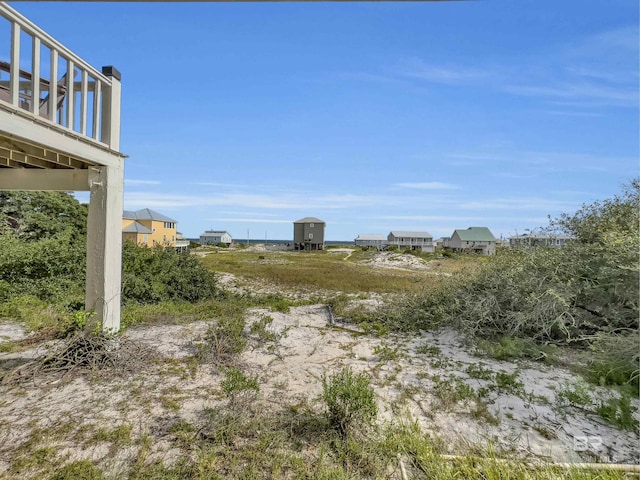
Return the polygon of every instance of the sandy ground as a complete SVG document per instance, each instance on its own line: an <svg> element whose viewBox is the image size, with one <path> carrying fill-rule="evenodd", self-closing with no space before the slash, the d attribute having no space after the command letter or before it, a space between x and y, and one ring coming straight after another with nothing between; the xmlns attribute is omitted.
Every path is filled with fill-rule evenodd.
<svg viewBox="0 0 640 480"><path fill-rule="evenodd" d="M424 334L419 337L374 337L363 335L349 325L329 325L328 309L323 304L292 308L288 314L256 309L249 312L247 325L268 315L272 320L268 328L280 337L276 342L251 342L241 357L243 368L260 379L262 399L275 410L307 399L321 410L322 375L334 373L346 365L371 376L380 408L380 423L416 420L427 435L443 440L451 453L461 453L473 448L489 446L518 456L564 462L596 461L626 463L640 463L640 438L637 432L619 430L586 409L563 406L557 394L566 384L576 382L575 375L567 371L538 364L497 361L479 356L456 332L446 330ZM7 471L14 456L20 454L20 446L36 437L46 445L48 432L69 430L71 434L63 440L53 440L60 453L71 459L90 459L99 463L115 479L136 456L137 446L113 450L107 442L89 441L80 434L89 427L113 428L119 425L131 425L133 436L147 435L153 439L151 457L171 463L179 454L165 438L170 427L180 420L197 423L203 409L220 404L220 370L210 364L190 371L182 361L194 354L194 342L198 342L211 322L200 321L184 325L161 325L137 327L126 332L127 337L156 350L165 360L128 376L98 380L82 376L66 381L42 379L19 386L0 385L0 477ZM447 396L461 383L469 385L474 392L485 391L481 401ZM0 326L0 338L18 339L24 333L12 322ZM497 387L497 373L516 376L517 388ZM34 351L0 354L0 363L30 358ZM614 394L605 388L589 387L594 401ZM472 378L469 366L481 372L484 379Z"/></svg>
<svg viewBox="0 0 640 480"><path fill-rule="evenodd" d="M252 323L268 316L271 320L268 329L279 337L274 341L258 341L254 336L239 360L242 368L259 378L261 402L275 411L306 401L321 411L322 375L331 375L347 365L370 376L379 403L379 423L417 421L426 435L442 441L452 455L489 447L518 457L558 462L586 462L640 463L640 434L636 431L620 430L595 414L597 405L618 393L605 388L584 385L591 402L581 407L569 406L559 393L581 380L568 370L538 363L499 361L483 356L456 332L445 330L410 337L388 336L379 338L362 334L354 325L330 324L328 308L320 304L293 308L287 314L254 308L247 313L247 334ZM157 459L170 464L182 454L170 440L170 428L182 420L197 425L204 409L218 406L225 402L220 387L223 374L216 365L188 363L213 320L186 324L140 326L126 331L124 336L155 351L161 359L125 376L42 378L17 386L0 384L0 478L9 478L9 469L34 443L55 447L58 457L70 460L89 459L98 464L111 478L121 478L141 448L137 443L114 449L112 443L90 437L97 431L125 425L131 427L131 437L152 439L148 461ZM48 345L13 353L3 352L2 347L27 336L17 323L0 320L0 368L8 369L44 354ZM298 298L301 294L220 273L219 285L235 293L276 293ZM433 265L412 255L378 252L367 262L374 267L429 270ZM331 254L349 257L353 249L330 249ZM381 298L357 299L365 306L376 306ZM640 408L640 400L632 399L634 408Z"/></svg>

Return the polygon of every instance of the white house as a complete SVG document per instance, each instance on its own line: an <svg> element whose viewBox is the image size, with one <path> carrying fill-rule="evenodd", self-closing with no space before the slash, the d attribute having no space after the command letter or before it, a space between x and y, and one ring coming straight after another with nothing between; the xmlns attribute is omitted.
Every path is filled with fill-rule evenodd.
<svg viewBox="0 0 640 480"><path fill-rule="evenodd" d="M205 244L223 244L230 245L234 242L231 236L227 231L220 231L208 230L200 235L200 243Z"/></svg>
<svg viewBox="0 0 640 480"><path fill-rule="evenodd" d="M427 232L405 231L391 231L387 237L387 244L390 246L395 246L401 249L421 250L422 252L434 253L434 244L432 235Z"/></svg>
<svg viewBox="0 0 640 480"><path fill-rule="evenodd" d="M373 234L361 234L356 238L355 238L354 242L356 246L361 246L382 248L386 243L386 239L383 235Z"/></svg>
<svg viewBox="0 0 640 480"><path fill-rule="evenodd" d="M455 229L450 239L444 242L444 248L450 249L457 252L471 252L486 255L494 255L496 250L496 239L487 227L470 227L466 229Z"/></svg>
<svg viewBox="0 0 640 480"><path fill-rule="evenodd" d="M509 248L521 248L528 249L538 247L540 246L552 248L559 248L564 247L567 243L574 239L574 237L567 235L559 235L537 234L531 233L533 234L524 234L517 236L509 237Z"/></svg>

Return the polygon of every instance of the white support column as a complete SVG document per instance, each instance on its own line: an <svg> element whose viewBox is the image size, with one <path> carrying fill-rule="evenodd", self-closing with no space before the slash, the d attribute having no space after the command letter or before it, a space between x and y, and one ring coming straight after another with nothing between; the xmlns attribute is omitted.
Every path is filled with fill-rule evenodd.
<svg viewBox="0 0 640 480"><path fill-rule="evenodd" d="M122 223L124 171L122 163L120 166L91 167L89 176L90 198L87 229L87 259L85 307L87 311L95 311L104 331L115 332L120 329L122 240Z"/></svg>

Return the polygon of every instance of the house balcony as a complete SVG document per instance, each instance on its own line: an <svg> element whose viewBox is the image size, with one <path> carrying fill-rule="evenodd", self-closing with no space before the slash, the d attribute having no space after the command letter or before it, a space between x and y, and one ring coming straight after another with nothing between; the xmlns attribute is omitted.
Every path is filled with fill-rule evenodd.
<svg viewBox="0 0 640 480"><path fill-rule="evenodd" d="M120 75L113 67L103 67L101 73L5 3L0 3L0 45L10 45L10 62L0 61L0 123L2 131L0 138L0 167L47 169L74 169L85 170L94 165L106 165L118 163L113 154L119 151Z"/></svg>
<svg viewBox="0 0 640 480"><path fill-rule="evenodd" d="M114 67L103 67L100 72L5 3L0 2L0 43L9 59L0 61L0 190L31 190L90 191L87 236L87 275L86 310L95 311L105 329L118 330L120 320L121 228L124 158L120 151L120 109L121 93L120 74Z"/></svg>

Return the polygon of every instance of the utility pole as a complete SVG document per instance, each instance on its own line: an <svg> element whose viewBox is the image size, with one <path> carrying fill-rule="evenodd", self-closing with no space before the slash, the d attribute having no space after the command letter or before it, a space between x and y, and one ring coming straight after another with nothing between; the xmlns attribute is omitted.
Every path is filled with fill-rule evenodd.
<svg viewBox="0 0 640 480"><path fill-rule="evenodd" d="M247 229L247 246L249 246L249 229Z"/></svg>

